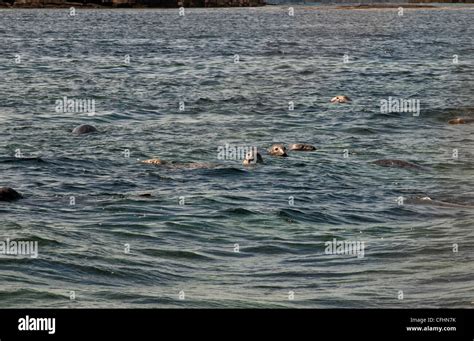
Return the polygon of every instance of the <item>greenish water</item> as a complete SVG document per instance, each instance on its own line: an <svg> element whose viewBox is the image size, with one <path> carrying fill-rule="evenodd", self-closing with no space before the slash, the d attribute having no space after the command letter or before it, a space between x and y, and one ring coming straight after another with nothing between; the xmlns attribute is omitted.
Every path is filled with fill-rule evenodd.
<svg viewBox="0 0 474 341"><path fill-rule="evenodd" d="M406 10L401 18L395 10L373 11L337 11L295 7L295 17L289 16L286 7L219 9L187 9L184 18L175 10L78 10L74 18L65 10L0 10L0 186L12 186L26 197L21 201L0 204L0 238L38 241L39 258L8 256L0 258L0 303L2 307L269 307L358 308L471 307L474 300L473 260L474 234L473 125L447 125L447 121L456 117L474 117L474 41L473 10ZM239 160L218 160L217 148L226 144L258 147L266 163L245 169ZM313 143L319 150L309 153L290 153L288 158L273 158L264 151L273 143ZM390 97L419 100L421 113L381 113L381 101ZM56 101L64 98L95 99L95 114L56 112ZM365 242L364 257L325 253L325 243L333 240ZM172 161L218 163L218 167L194 169L145 165L137 161L155 157ZM401 159L419 164L423 169L385 168L371 162L385 158ZM70 131L80 123L94 124L100 132L76 137ZM351 104L335 105L329 100L340 93L352 98ZM450 205L415 200L425 196ZM403 206L396 203L399 197L405 198ZM19 149L23 158L14 157Z"/></svg>

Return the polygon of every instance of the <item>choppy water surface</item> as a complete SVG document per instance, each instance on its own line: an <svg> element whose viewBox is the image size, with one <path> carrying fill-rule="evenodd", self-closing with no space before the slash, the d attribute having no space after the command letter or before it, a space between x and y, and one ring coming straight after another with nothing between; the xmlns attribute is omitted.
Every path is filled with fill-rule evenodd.
<svg viewBox="0 0 474 341"><path fill-rule="evenodd" d="M0 10L0 185L15 187L26 199L0 205L1 237L39 242L39 258L0 258L0 302L2 307L470 307L474 299L474 209L474 125L447 125L453 117L474 117L474 10L406 10L401 18L395 10L371 11L346 11L296 7L295 17L288 16L286 7L238 9L190 9L180 18L176 10L78 10L76 17L69 17L69 10ZM227 143L260 147L266 164L245 169L239 161L217 159L217 148ZM64 97L95 99L97 115L55 112L55 101ZM274 142L307 142L319 147L314 153L291 153L288 158L272 158L263 151ZM421 100L420 117L407 113L380 113L380 100L390 97ZM333 239L365 242L365 257L325 254L325 242ZM153 157L176 161L219 163L220 167L208 169L167 168L141 164L137 161ZM423 166L423 170L384 168L370 162L385 158L403 159ZM80 123L94 124L101 133L74 137L70 130ZM341 93L354 99L351 105L333 105L328 100ZM446 205L413 200L420 195L454 205ZM294 101L295 111L288 111L288 102ZM406 198L403 206L396 203L399 196ZM288 291L295 292L295 300L288 300ZM70 291L75 291L76 301L69 300ZM178 300L179 291L185 292L185 300ZM13 157L19 148L24 158ZM124 253L125 244L130 244L130 254ZM179 110L179 102L185 102L184 112ZM342 63L346 53L350 63ZM77 205L69 205L73 195Z"/></svg>

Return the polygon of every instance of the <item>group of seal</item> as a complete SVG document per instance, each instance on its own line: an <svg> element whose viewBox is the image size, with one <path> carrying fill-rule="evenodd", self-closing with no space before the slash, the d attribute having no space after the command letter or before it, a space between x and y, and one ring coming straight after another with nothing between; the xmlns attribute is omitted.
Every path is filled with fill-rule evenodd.
<svg viewBox="0 0 474 341"><path fill-rule="evenodd" d="M267 151L268 155L279 157L288 157L287 150L294 151L315 151L317 148L312 145L304 143L297 143L288 145L288 149L284 144L273 144ZM167 161L159 159L148 159L140 162L147 164L165 166L175 168L187 168L191 169L208 168L212 168L215 164L196 162L185 163L181 162ZM374 160L374 164L384 167L395 167L411 169L422 169L422 167L406 161L393 159ZM21 194L9 187L0 188L0 201L14 201L23 198ZM257 151L251 151L246 154L242 164L246 166L263 163L263 156ZM73 128L72 133L76 135L80 135L99 132L93 125L83 124ZM459 124L463 124L474 123L474 118L455 118L447 122L452 125ZM348 103L352 101L350 98L344 95L338 95L329 100L333 103Z"/></svg>
<svg viewBox="0 0 474 341"><path fill-rule="evenodd" d="M183 169L191 169L212 168L217 165L209 163L194 162L186 163L182 162L168 161L157 158L140 161L141 163L159 166L165 166L170 168ZM288 149L284 144L273 144L267 151L268 154L272 156L283 157L288 157L287 151L314 151L317 149L313 145L304 143L296 143L288 145ZM377 160L374 163L380 166L387 167L396 167L412 169L420 169L421 167L415 164L402 160L388 159L386 160ZM251 151L246 154L242 164L246 166L263 163L263 156L258 152ZM72 133L78 135L87 134L97 132L97 129L93 126L86 124L82 124L73 129ZM348 103L352 101L348 96L342 95L338 95L331 99L331 103ZM463 119L460 123L465 123Z"/></svg>
<svg viewBox="0 0 474 341"><path fill-rule="evenodd" d="M275 156L281 156L285 157L288 156L287 152L287 148L282 144L273 144L268 150L268 154ZM313 151L317 149L313 145L302 143L297 143L295 144L291 144L288 146L288 150L295 151Z"/></svg>
<svg viewBox="0 0 474 341"><path fill-rule="evenodd" d="M283 157L288 157L287 149L284 144L273 144L267 151L268 154L272 156ZM255 151L248 152L243 161L243 165L246 166L251 165L257 163L263 163L263 158L258 151L255 156ZM317 149L313 145L302 143L298 143L294 144L290 144L288 149L292 151L314 151Z"/></svg>
<svg viewBox="0 0 474 341"><path fill-rule="evenodd" d="M187 163L163 160L158 158L142 160L141 163L174 168L186 168L190 169L203 168L212 168L216 166L215 164L196 162ZM258 163L263 163L263 158L259 152L251 151L246 154L242 163L246 166ZM286 145L281 144L274 144L267 150L268 154L273 156L288 157ZM317 148L309 144L302 143L298 143L289 145L288 149L292 151L313 151Z"/></svg>
<svg viewBox="0 0 474 341"><path fill-rule="evenodd" d="M313 151L317 149L312 145L304 143L296 143L288 146L288 150L283 144L275 144L271 146L268 150L268 154L273 156L277 156L288 157L287 150L296 151ZM250 151L246 154L244 159L242 163L246 166L258 163L263 163L263 158L259 152ZM171 164L175 165L179 164L159 159L148 159L140 162L144 163L163 166L163 165L167 166ZM336 103L347 103L351 101L349 97L341 95L335 97L331 99L331 102ZM192 166L196 163L189 163L187 168L197 168Z"/></svg>

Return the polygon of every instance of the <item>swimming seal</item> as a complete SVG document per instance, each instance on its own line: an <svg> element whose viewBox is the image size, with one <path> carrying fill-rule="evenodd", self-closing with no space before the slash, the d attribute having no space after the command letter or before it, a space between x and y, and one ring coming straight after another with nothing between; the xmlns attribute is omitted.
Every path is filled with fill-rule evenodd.
<svg viewBox="0 0 474 341"><path fill-rule="evenodd" d="M170 162L159 159L150 159L146 160L140 162L142 163L149 164L160 165L164 165L169 163Z"/></svg>
<svg viewBox="0 0 474 341"><path fill-rule="evenodd" d="M423 168L417 165L406 161L400 160L390 159L386 159L388 160L379 160L372 162L380 166L387 167L397 167L402 168L417 169L421 169Z"/></svg>
<svg viewBox="0 0 474 341"><path fill-rule="evenodd" d="M453 125L456 124L463 124L474 123L474 119L468 118L456 118L449 121L448 122L448 123Z"/></svg>
<svg viewBox="0 0 474 341"><path fill-rule="evenodd" d="M75 127L71 133L79 135L84 134L95 132L97 132L97 129L93 126L85 124Z"/></svg>
<svg viewBox="0 0 474 341"><path fill-rule="evenodd" d="M160 159L147 159L149 160L145 160L141 161L141 163L148 164L163 166L170 169L211 169L220 167L221 165L217 164L201 162L183 162L167 161Z"/></svg>
<svg viewBox="0 0 474 341"><path fill-rule="evenodd" d="M461 204L443 201L435 200L427 196L422 197L408 198L406 202L410 204L429 205L441 207L454 208L464 208L473 209L474 207L473 205L465 204Z"/></svg>
<svg viewBox="0 0 474 341"><path fill-rule="evenodd" d="M296 143L298 144L291 144L289 147L290 150L295 151L312 151L316 150L316 147L313 146L308 144L302 144Z"/></svg>
<svg viewBox="0 0 474 341"><path fill-rule="evenodd" d="M0 201L6 201L8 202L18 200L22 198L23 198L23 196L13 189L8 187L3 187L1 188L0 189Z"/></svg>
<svg viewBox="0 0 474 341"><path fill-rule="evenodd" d="M348 97L343 95L339 95L332 98L331 101L333 103L347 103L351 101L352 100Z"/></svg>
<svg viewBox="0 0 474 341"><path fill-rule="evenodd" d="M287 157L286 148L283 144L273 144L268 150L268 152L270 155L277 156Z"/></svg>
<svg viewBox="0 0 474 341"><path fill-rule="evenodd" d="M257 151L256 156L254 151L251 151L247 153L244 160L243 161L243 165L246 166L253 165L251 164L263 163L263 159L260 153L258 153Z"/></svg>

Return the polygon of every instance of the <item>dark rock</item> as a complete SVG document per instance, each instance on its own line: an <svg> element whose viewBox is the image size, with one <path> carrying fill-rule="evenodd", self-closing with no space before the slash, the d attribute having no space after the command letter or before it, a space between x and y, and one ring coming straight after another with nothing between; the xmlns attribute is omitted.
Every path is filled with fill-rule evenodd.
<svg viewBox="0 0 474 341"><path fill-rule="evenodd" d="M13 189L11 188L6 187L2 187L1 189L0 187L0 201L14 201L23 198L23 196Z"/></svg>

